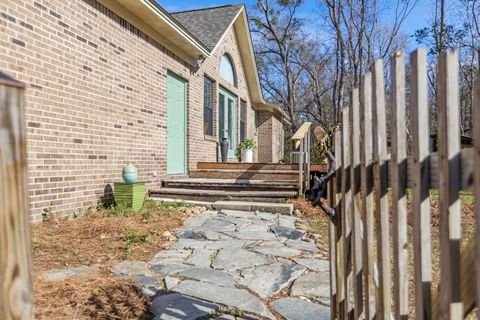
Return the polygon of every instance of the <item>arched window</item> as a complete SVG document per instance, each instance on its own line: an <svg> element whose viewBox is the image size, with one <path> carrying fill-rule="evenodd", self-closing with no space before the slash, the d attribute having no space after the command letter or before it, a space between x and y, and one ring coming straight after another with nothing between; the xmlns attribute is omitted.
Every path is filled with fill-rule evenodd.
<svg viewBox="0 0 480 320"><path fill-rule="evenodd" d="M229 83L235 86L236 86L236 81L235 70L231 59L229 55L225 53L222 57L220 64L220 76Z"/></svg>

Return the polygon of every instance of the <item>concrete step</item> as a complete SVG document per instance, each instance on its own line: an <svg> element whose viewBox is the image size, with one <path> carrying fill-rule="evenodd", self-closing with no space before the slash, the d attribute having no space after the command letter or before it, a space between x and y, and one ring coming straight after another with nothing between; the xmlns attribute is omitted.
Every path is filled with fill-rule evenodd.
<svg viewBox="0 0 480 320"><path fill-rule="evenodd" d="M162 181L162 186L166 188L182 188L191 189L214 190L238 190L236 191L245 190L256 190L287 191L298 191L298 181L280 180L261 180L239 179L213 179L191 178L189 179L175 179Z"/></svg>
<svg viewBox="0 0 480 320"><path fill-rule="evenodd" d="M285 202L287 198L292 198L297 195L297 191L257 191L243 190L239 191L235 190L212 190L196 189L174 188L163 188L155 190L149 190L149 197L158 197L178 199L189 200L215 201L222 200L242 200L249 199L247 200L270 202L268 203L277 202Z"/></svg>
<svg viewBox="0 0 480 320"><path fill-rule="evenodd" d="M293 204L289 204L281 203L283 204L261 202L249 201L217 201L212 204L213 209L218 210L226 209L229 210L255 211L267 212L276 213L288 215L292 215L293 211Z"/></svg>
<svg viewBox="0 0 480 320"><path fill-rule="evenodd" d="M231 179L254 180L279 180L298 181L298 171L294 170L254 170L232 169L202 169L200 170L196 170L190 171L190 178L224 179Z"/></svg>

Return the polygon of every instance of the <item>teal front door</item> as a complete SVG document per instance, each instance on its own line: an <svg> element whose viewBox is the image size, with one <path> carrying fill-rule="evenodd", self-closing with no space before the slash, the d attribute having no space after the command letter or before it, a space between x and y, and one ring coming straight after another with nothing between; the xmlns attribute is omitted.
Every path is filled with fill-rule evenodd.
<svg viewBox="0 0 480 320"><path fill-rule="evenodd" d="M226 90L220 87L219 94L219 137L221 142L223 138L226 138L229 143L229 147L228 156L229 159L235 159L235 150L237 146L237 141L236 132L237 134L236 117L237 113L236 102L237 100L235 96Z"/></svg>
<svg viewBox="0 0 480 320"><path fill-rule="evenodd" d="M172 73L168 73L167 78L167 175L182 175L186 174L186 94L187 82Z"/></svg>

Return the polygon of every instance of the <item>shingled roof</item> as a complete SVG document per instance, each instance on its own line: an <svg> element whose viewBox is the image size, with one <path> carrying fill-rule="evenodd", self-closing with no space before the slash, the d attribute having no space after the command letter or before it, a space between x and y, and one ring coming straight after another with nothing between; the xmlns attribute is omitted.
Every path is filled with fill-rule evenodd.
<svg viewBox="0 0 480 320"><path fill-rule="evenodd" d="M172 16L186 28L210 50L212 51L220 40L227 29L244 5L238 4L233 4L223 6L184 11L171 13Z"/></svg>

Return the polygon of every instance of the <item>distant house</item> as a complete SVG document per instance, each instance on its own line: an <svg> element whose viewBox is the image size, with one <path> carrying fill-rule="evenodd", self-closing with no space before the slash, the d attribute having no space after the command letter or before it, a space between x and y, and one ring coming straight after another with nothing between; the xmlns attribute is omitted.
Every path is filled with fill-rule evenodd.
<svg viewBox="0 0 480 320"><path fill-rule="evenodd" d="M229 159L235 162L235 150L240 141L248 137L257 140L258 149L254 157L257 162L279 162L283 157L283 114L279 108L264 101L260 87L244 5L232 5L173 13L169 13L153 0L17 0L0 2L0 70L26 83L28 140L29 196L32 206L32 220L39 221L44 208L70 213L94 204L102 197L108 184L121 179L121 168L130 161L138 167L141 180L147 181L149 187L159 187L162 179L171 176L187 176L199 161L218 161L218 141L225 136L230 143Z"/></svg>

